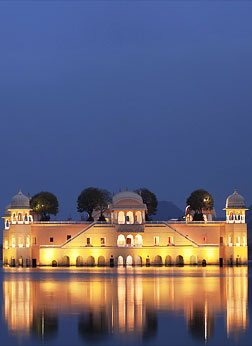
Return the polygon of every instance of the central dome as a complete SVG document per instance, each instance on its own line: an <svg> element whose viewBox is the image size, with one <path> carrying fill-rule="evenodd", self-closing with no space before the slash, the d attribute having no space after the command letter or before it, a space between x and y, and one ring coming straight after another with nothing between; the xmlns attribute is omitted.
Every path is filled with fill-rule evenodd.
<svg viewBox="0 0 252 346"><path fill-rule="evenodd" d="M129 191L122 191L124 192L120 192L113 196L112 201L113 205L120 205L124 204L131 205L138 205L143 204L143 200L141 196L135 192Z"/></svg>
<svg viewBox="0 0 252 346"><path fill-rule="evenodd" d="M23 194L20 189L17 195L14 196L11 200L10 210L11 209L30 209L30 205L28 197Z"/></svg>
<svg viewBox="0 0 252 346"><path fill-rule="evenodd" d="M239 194L238 193L236 189L235 189L234 193L227 198L226 203L226 208L229 209L246 209L245 201L244 197Z"/></svg>

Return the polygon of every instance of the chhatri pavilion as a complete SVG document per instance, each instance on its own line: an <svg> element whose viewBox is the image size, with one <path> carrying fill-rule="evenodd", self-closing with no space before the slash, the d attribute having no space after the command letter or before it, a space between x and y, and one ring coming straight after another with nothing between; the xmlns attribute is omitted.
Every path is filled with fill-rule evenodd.
<svg viewBox="0 0 252 346"><path fill-rule="evenodd" d="M147 208L139 194L129 191L120 192L113 196L112 203L108 206L109 222L95 222L53 221L43 222L34 220L29 198L20 191L13 197L10 204L6 209L4 218L3 243L3 264L11 266L84 266L151 265L195 265L218 264L222 265L231 264L247 264L248 259L247 236L247 227L245 220L246 207L244 198L236 191L226 199L226 221L209 221L209 214L203 222L193 221L188 217L183 221L175 221L171 220L150 222L145 221L145 215Z"/></svg>

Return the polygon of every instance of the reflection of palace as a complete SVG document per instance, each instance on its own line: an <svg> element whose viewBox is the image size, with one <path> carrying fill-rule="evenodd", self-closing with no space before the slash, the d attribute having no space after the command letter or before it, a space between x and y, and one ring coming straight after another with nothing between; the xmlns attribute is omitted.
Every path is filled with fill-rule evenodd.
<svg viewBox="0 0 252 346"><path fill-rule="evenodd" d="M108 212L109 221L105 223L65 222L34 222L31 212L28 198L20 192L12 198L10 206L6 207L5 226L3 234L3 254L4 264L12 266L46 265L53 266L63 265L68 266L96 265L100 266L109 265L139 265L206 264L247 264L247 226L245 222L245 214L246 208L244 199L236 191L226 199L226 221L212 221L209 211L204 222L194 222L190 220L190 214L184 222L166 221L151 223L145 221L146 206L143 202L142 197L134 192L126 191L118 193L114 196Z"/></svg>
<svg viewBox="0 0 252 346"><path fill-rule="evenodd" d="M241 332L246 330L248 315L247 308L248 294L247 267L224 268L210 267L204 269L205 277L195 267L195 273L200 275L185 276L191 274L189 266L179 270L183 276L176 277L158 276L150 277L144 272L152 269L136 269L140 275L118 275L112 277L86 276L84 281L75 278L68 281L53 281L45 277L42 281L20 280L12 280L7 276L8 280L3 280L3 309L6 322L9 330L19 335L28 334L32 332L42 338L56 336L59 328L58 316L64 314L78 315L78 325L79 335L88 341L95 341L110 335L125 335L135 337L153 337L157 334L158 312L167 312L175 316L181 314L186 316L188 328L193 337L208 340L214 332L214 320L216 315L222 316L226 324L226 332L228 336L237 335ZM124 274L127 269L118 268L119 274Z"/></svg>

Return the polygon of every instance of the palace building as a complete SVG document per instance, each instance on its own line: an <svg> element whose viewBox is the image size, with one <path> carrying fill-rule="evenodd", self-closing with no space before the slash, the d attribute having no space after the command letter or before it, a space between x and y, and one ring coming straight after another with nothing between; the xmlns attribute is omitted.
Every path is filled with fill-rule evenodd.
<svg viewBox="0 0 252 346"><path fill-rule="evenodd" d="M139 194L129 191L120 192L113 196L112 202L108 207L109 222L97 222L51 221L45 222L35 221L30 206L29 199L20 191L11 200L10 205L5 209L3 239L3 264L11 266L97 266L138 265L193 265L218 264L222 265L231 264L247 264L248 259L247 236L247 227L245 220L246 207L244 198L236 191L226 199L226 221L209 221L209 214L204 222L192 221L189 217L182 221L145 221L145 213L147 208Z"/></svg>

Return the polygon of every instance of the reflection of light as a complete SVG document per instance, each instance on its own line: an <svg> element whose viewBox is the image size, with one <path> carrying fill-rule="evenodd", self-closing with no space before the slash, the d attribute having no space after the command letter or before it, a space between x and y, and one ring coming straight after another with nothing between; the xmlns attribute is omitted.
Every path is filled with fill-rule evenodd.
<svg viewBox="0 0 252 346"><path fill-rule="evenodd" d="M205 341L207 341L207 327L208 329L207 322L207 306L205 302L205 311L204 318L205 330L204 328L205 336Z"/></svg>
<svg viewBox="0 0 252 346"><path fill-rule="evenodd" d="M24 333L28 333L32 322L33 314L33 306L31 303L31 293L30 289L31 281L6 281L3 283L4 301L4 310L5 318L8 324L8 328L11 330L21 331Z"/></svg>
<svg viewBox="0 0 252 346"><path fill-rule="evenodd" d="M247 267L222 268L211 266L205 268L188 266L183 268L139 268L118 268L114 270L119 274L111 277L102 276L97 279L97 275L88 275L84 281L82 275L77 278L70 275L65 281L53 281L49 279L32 282L28 280L8 281L3 281L4 309L4 314L9 330L25 333L28 333L38 312L41 317L41 334L46 333L46 316L58 313L80 314L87 311L95 316L103 316L99 312L106 311L104 325L114 333L142 333L146 327L149 312L155 320L157 311L172 311L176 313L183 311L188 321L192 321L199 311L202 312L202 338L207 340L211 337L214 314L221 311L226 315L227 331L228 335L245 330L247 326L247 312L248 290ZM93 268L82 270L94 273L107 272L108 268L103 269ZM153 278L145 274L156 272ZM49 268L45 272L52 272ZM168 276L163 273L173 274Z"/></svg>
<svg viewBox="0 0 252 346"><path fill-rule="evenodd" d="M248 290L247 271L247 267L239 267L234 269L239 276L228 276L226 280L227 280L226 290L227 300L227 331L228 335L233 332L235 333L241 330L245 330L247 325L247 310Z"/></svg>
<svg viewBox="0 0 252 346"><path fill-rule="evenodd" d="M125 329L126 314L125 307L125 277L121 276L118 279L118 315L119 327L119 331L123 332Z"/></svg>

